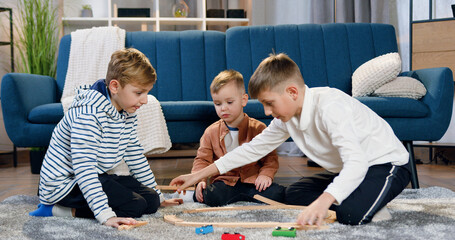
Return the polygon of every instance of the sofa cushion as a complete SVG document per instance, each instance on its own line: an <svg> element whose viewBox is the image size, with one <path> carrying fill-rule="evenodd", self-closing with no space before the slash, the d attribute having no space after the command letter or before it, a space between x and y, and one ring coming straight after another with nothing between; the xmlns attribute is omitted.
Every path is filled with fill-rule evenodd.
<svg viewBox="0 0 455 240"><path fill-rule="evenodd" d="M249 99L247 104L244 108L244 112L248 114L248 116L259 120L259 119L263 119L268 118L272 119L274 117L268 116L266 116L264 110L263 106L258 100L254 99Z"/></svg>
<svg viewBox="0 0 455 240"><path fill-rule="evenodd" d="M28 121L35 123L48 124L52 123L53 124L57 124L63 117L64 116L62 104L60 103L49 103L51 104L47 104L41 105L36 107L31 110L28 116Z"/></svg>
<svg viewBox="0 0 455 240"><path fill-rule="evenodd" d="M357 97L366 96L371 94L377 89L383 85L393 80L397 77L401 70L401 61L400 57L398 53L389 53L377 57L370 60L363 64L355 70L352 76L352 96Z"/></svg>
<svg viewBox="0 0 455 240"><path fill-rule="evenodd" d="M160 102L163 112L166 121L194 121L205 120L216 121L218 118L212 101L162 101Z"/></svg>
<svg viewBox="0 0 455 240"><path fill-rule="evenodd" d="M216 122L219 118L217 115L212 101L163 101L160 102L166 121L211 121ZM271 116L266 116L264 112L262 104L258 100L254 99L249 99L248 103L244 109L244 112L248 114L249 116L260 120L272 118Z"/></svg>
<svg viewBox="0 0 455 240"><path fill-rule="evenodd" d="M166 121L190 121L207 120L214 121L218 120L215 109L212 101L164 101L160 102ZM58 123L64 116L62 105L61 103L52 103L38 106L32 109L29 114L28 120L33 123ZM258 119L270 118L265 115L265 114L261 103L257 100L250 100L244 110L249 116Z"/></svg>
<svg viewBox="0 0 455 240"><path fill-rule="evenodd" d="M410 98L388 97L356 97L358 100L367 106L383 118L391 118L395 117L400 118L418 118L427 116L429 112L428 106L421 101L415 100Z"/></svg>
<svg viewBox="0 0 455 240"><path fill-rule="evenodd" d="M426 89L424 85L418 80L414 78L410 77L403 76L399 76L394 80L381 86L380 88L376 89L372 95L376 96L389 97L406 97L415 99L419 99L423 97L426 93Z"/></svg>

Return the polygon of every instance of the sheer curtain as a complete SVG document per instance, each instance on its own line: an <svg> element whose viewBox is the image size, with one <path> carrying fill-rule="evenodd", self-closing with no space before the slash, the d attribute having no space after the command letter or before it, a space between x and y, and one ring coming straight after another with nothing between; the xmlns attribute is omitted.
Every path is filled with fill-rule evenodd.
<svg viewBox="0 0 455 240"><path fill-rule="evenodd" d="M344 22L389 23L389 1L379 0L312 0L312 16L311 18L313 23L327 23L338 22L342 23Z"/></svg>

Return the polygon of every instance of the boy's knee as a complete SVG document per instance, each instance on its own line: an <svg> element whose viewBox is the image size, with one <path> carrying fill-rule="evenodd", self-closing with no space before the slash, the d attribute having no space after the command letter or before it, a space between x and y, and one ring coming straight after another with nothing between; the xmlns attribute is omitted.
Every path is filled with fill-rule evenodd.
<svg viewBox="0 0 455 240"><path fill-rule="evenodd" d="M159 195L157 194L153 194L155 195L150 195L145 198L147 205L147 207L145 211L145 214L151 214L157 212L158 209L161 204Z"/></svg>
<svg viewBox="0 0 455 240"><path fill-rule="evenodd" d="M308 206L313 200L307 199L309 198L302 197L302 189L298 188L295 188L291 185L285 189L285 195L284 199L286 204L295 205L299 205Z"/></svg>
<svg viewBox="0 0 455 240"><path fill-rule="evenodd" d="M295 191L290 187L288 187L285 192L285 202L286 204L295 205L301 205L299 200L298 202L298 198L295 197Z"/></svg>
<svg viewBox="0 0 455 240"><path fill-rule="evenodd" d="M139 196L130 202L130 206L132 206L128 209L125 209L125 212L126 216L135 218L137 217L141 217L145 212L148 206L147 201L146 199L141 196Z"/></svg>
<svg viewBox="0 0 455 240"><path fill-rule="evenodd" d="M219 194L214 194L214 193L210 191L204 190L203 195L203 203L211 207L215 207L224 205L226 204L223 204L224 201L222 196Z"/></svg>
<svg viewBox="0 0 455 240"><path fill-rule="evenodd" d="M360 225L368 223L371 221L371 218L367 218L363 217L366 215L359 213L359 212L347 207L339 206L336 210L337 221L342 224L349 225Z"/></svg>
<svg viewBox="0 0 455 240"><path fill-rule="evenodd" d="M209 206L213 207L222 206L226 204L226 196L220 193L213 183L210 186L209 184L205 190L203 190L203 203L204 203Z"/></svg>
<svg viewBox="0 0 455 240"><path fill-rule="evenodd" d="M286 188L282 186L275 183L274 182L271 186L264 191L260 192L259 195L270 199L276 201L284 203L285 201L285 194Z"/></svg>

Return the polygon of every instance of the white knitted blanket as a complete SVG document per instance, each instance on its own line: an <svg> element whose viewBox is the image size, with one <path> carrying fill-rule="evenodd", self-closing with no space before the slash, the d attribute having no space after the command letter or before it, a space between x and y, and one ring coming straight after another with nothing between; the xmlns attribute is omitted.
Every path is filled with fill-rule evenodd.
<svg viewBox="0 0 455 240"><path fill-rule="evenodd" d="M144 154L158 154L166 152L171 148L171 143L165 119L159 101L152 95L148 95L148 103L142 106L136 111L138 123L138 127L137 132L139 141L144 149Z"/></svg>
<svg viewBox="0 0 455 240"><path fill-rule="evenodd" d="M125 30L115 27L92 27L94 28L78 30L71 33L71 43L68 67L65 83L61 100L65 114L66 113L76 94L75 89L82 85L91 85L99 79L106 77L107 69L112 53L125 47ZM144 149L145 154L153 154L163 153L169 150L171 146L170 138L160 104L155 97L149 95L148 104L144 105L137 111L138 125L137 131L139 140Z"/></svg>
<svg viewBox="0 0 455 240"><path fill-rule="evenodd" d="M152 95L148 95L148 103L142 106L136 111L138 123L138 127L137 132L139 141L144 149L144 154L158 154L166 152L171 148L171 143L163 113L159 101ZM119 176L129 176L130 172L128 166L125 161L121 161L121 163L107 173L110 174L115 174Z"/></svg>
<svg viewBox="0 0 455 240"><path fill-rule="evenodd" d="M91 85L97 80L106 77L107 69L112 53L120 49L124 48L125 40L125 30L115 27L94 27L90 29L82 29L71 33L71 43L68 67L65 83L61 100L65 114L71 104L75 95L76 95L75 89L82 85Z"/></svg>

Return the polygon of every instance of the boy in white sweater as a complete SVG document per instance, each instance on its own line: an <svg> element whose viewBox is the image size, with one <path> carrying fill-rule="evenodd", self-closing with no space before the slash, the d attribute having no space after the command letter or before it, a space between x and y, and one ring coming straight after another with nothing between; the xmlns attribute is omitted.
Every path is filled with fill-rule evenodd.
<svg viewBox="0 0 455 240"><path fill-rule="evenodd" d="M146 56L138 50L130 48L116 51L112 55L108 68L106 79L100 79L91 86L82 86L66 114L54 130L48 150L44 159L40 174L39 196L41 201L37 209L29 214L33 216L61 216L95 218L101 223L108 226L117 227L123 224L136 224L135 220L129 217L138 217L156 212L159 206L168 206L182 203L182 199L175 199L165 200L156 185L155 179L138 139L136 130L137 122L135 111L147 102L147 95L156 81L156 73Z"/></svg>
<svg viewBox="0 0 455 240"><path fill-rule="evenodd" d="M223 174L231 169L256 161L277 147L291 136L299 148L311 159L327 171L311 177L304 177L286 189L286 200L288 204L309 206L298 216L297 223L304 225L321 225L329 208L336 211L338 222L345 224L355 225L369 223L375 214L394 198L408 185L410 177L408 166L409 155L388 124L369 108L340 90L328 87L308 88L304 82L298 66L285 53L267 57L258 67L249 83L249 94L263 104L266 115L271 115L275 118L268 127L251 141L230 152L211 165L195 173L179 176L171 181L170 185L179 185L182 190L204 177L219 173Z"/></svg>

